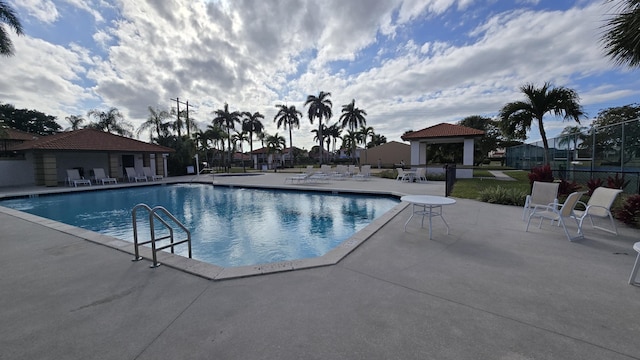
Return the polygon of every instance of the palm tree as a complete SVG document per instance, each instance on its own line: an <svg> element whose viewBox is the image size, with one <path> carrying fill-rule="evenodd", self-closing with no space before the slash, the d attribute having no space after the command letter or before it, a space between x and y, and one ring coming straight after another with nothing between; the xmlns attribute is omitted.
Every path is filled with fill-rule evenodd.
<svg viewBox="0 0 640 360"><path fill-rule="evenodd" d="M280 134L276 133L273 135L267 135L265 139L265 140L267 144L267 150L268 154L281 152L282 150L286 145L286 141L284 137L279 135ZM274 166L274 171L277 171L277 166Z"/></svg>
<svg viewBox="0 0 640 360"><path fill-rule="evenodd" d="M387 143L387 140L385 136L380 134L374 134L371 139L370 145L373 147L381 145Z"/></svg>
<svg viewBox="0 0 640 360"><path fill-rule="evenodd" d="M604 27L606 31L601 40L603 44L606 55L612 58L615 63L619 65L626 65L630 67L640 67L640 0L621 0L618 6L618 13L614 16L610 18Z"/></svg>
<svg viewBox="0 0 640 360"><path fill-rule="evenodd" d="M232 135L232 139L234 144L234 150L239 142L240 152L242 157L241 159L243 167L243 171L246 172L246 170L244 160L243 142L247 141L248 143L249 139L246 132L242 131L238 132L237 130L236 133Z"/></svg>
<svg viewBox="0 0 640 360"><path fill-rule="evenodd" d="M348 104L342 106L342 114L339 119L341 126L343 129L348 127L351 132L354 132L357 127L366 125L366 118L365 120L366 111L360 109L355 106L355 99L352 99L352 102ZM357 144L354 142L350 142L352 158L355 163L355 156L356 148Z"/></svg>
<svg viewBox="0 0 640 360"><path fill-rule="evenodd" d="M547 81L541 88L537 88L532 84L525 84L520 89L526 96L526 101L518 101L506 104L500 111L500 127L507 136L525 138L527 130L530 130L533 120L537 120L537 124L543 141L544 151L544 163L549 165L549 147L543 123L543 118L545 114L552 113L556 116L562 116L564 120L572 119L579 123L581 118L586 116L579 102L579 96L574 90L563 87L552 88Z"/></svg>
<svg viewBox="0 0 640 360"><path fill-rule="evenodd" d="M302 113L296 109L294 105L288 106L279 104L275 107L280 109L274 118L274 122L277 122L277 126L278 130L281 126L285 129L288 128L289 132L290 141L289 146L289 155L291 163L291 167L295 166L294 165L293 153L292 134L292 128L294 127L299 128L300 124L299 120Z"/></svg>
<svg viewBox="0 0 640 360"><path fill-rule="evenodd" d="M361 142L362 138L361 134L357 131L347 130L346 134L342 136L343 143L343 147L347 149L349 154L352 158L355 164L355 155L356 155L355 151L357 143Z"/></svg>
<svg viewBox="0 0 640 360"><path fill-rule="evenodd" d="M331 138L333 142L333 147L332 149L334 154L336 151L337 139L340 139L341 137L342 128L340 127L338 123L334 123L334 124L328 127L327 127L323 130L323 134L327 134L327 137Z"/></svg>
<svg viewBox="0 0 640 360"><path fill-rule="evenodd" d="M319 141L321 134L327 134L329 130L326 126L327 125L323 125L317 129L314 129L310 131L315 134L313 140L318 141ZM327 136L326 138L327 148L327 153L330 153L331 137ZM323 156L322 154L324 151L324 145L323 143L320 147L319 157L321 160Z"/></svg>
<svg viewBox="0 0 640 360"><path fill-rule="evenodd" d="M583 141L588 137L584 134L587 132L588 128L584 126L566 126L558 136L561 139L557 142L559 146L566 145L569 147L569 150L577 150L578 146L578 142L581 140ZM573 149L570 148L573 142Z"/></svg>
<svg viewBox="0 0 640 360"><path fill-rule="evenodd" d="M13 9L4 1L0 1L0 55L7 56L12 56L14 53L14 49L13 44L10 38L9 38L7 30L5 29L5 25L7 25L15 31L17 35L23 35L23 29L21 24Z"/></svg>
<svg viewBox="0 0 640 360"><path fill-rule="evenodd" d="M158 138L168 135L167 132L167 127L164 121L170 117L169 112L165 110L155 109L149 105L148 109L150 114L145 122L140 125L137 131L138 137L143 132L152 129L156 132ZM150 132L150 138L152 138L153 132Z"/></svg>
<svg viewBox="0 0 640 360"><path fill-rule="evenodd" d="M318 136L319 146L321 150L323 148L323 144L322 119L324 118L328 120L332 117L332 102L328 99L332 94L329 92L320 91L319 95L317 97L313 95L308 95L307 99L304 104L304 106L309 106L308 111L308 117L312 125L315 118L319 119ZM322 164L323 155L322 157L322 150L320 153L320 164Z"/></svg>
<svg viewBox="0 0 640 360"><path fill-rule="evenodd" d="M235 124L240 122L240 117L241 115L239 111L229 112L229 107L226 102L223 109L219 109L214 111L213 113L215 117L212 124L217 125L226 130L227 134L228 146L228 165L231 166L231 129L235 129Z"/></svg>
<svg viewBox="0 0 640 360"><path fill-rule="evenodd" d="M64 118L70 123L71 127L68 129L74 131L80 129L82 124L85 120L82 116L83 115L71 115L67 117Z"/></svg>
<svg viewBox="0 0 640 360"><path fill-rule="evenodd" d="M220 152L219 147L224 148L224 140L227 135L223 129L219 126L215 125L209 125L206 130L207 136L209 140L213 141L215 150L216 149L219 154Z"/></svg>
<svg viewBox="0 0 640 360"><path fill-rule="evenodd" d="M124 120L124 118L117 108L113 107L106 112L95 109L90 110L87 115L89 117L93 117L97 119L98 123L90 123L88 127L111 133L115 133L122 136L133 137L133 126Z"/></svg>
<svg viewBox="0 0 640 360"><path fill-rule="evenodd" d="M260 119L264 119L264 115L258 112L252 114L249 112L243 112L244 118L242 122L242 130L248 132L249 136L250 151L252 160L253 162L253 134L259 134L263 132L264 126L260 120ZM255 164L252 164L252 167L255 168Z"/></svg>
<svg viewBox="0 0 640 360"><path fill-rule="evenodd" d="M374 132L374 128L372 127L361 126L359 132L362 138L363 144L364 142L365 152L365 163L368 163L367 152L368 147L367 144L367 137L371 137L372 139L375 134Z"/></svg>

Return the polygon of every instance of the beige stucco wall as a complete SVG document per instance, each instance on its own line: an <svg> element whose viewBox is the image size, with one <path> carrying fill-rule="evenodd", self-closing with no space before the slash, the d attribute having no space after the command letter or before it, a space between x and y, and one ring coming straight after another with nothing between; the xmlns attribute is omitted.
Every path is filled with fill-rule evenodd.
<svg viewBox="0 0 640 360"><path fill-rule="evenodd" d="M410 165L411 153L410 145L394 141L368 149L361 154L361 164L371 164L374 169L380 164L383 167L389 168L394 166L394 164L399 164L402 160L406 165Z"/></svg>

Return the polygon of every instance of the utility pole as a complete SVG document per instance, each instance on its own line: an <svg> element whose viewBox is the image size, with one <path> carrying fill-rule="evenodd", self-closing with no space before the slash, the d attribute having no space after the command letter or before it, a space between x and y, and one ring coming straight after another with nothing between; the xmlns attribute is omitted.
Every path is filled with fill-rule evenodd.
<svg viewBox="0 0 640 360"><path fill-rule="evenodd" d="M190 129L189 110L189 104L188 100L185 102L181 102L178 97L175 99L171 99L172 101L176 101L176 103L178 122L179 123L180 116L180 112L179 105L181 104L186 105L186 124L187 134L189 138L190 136Z"/></svg>

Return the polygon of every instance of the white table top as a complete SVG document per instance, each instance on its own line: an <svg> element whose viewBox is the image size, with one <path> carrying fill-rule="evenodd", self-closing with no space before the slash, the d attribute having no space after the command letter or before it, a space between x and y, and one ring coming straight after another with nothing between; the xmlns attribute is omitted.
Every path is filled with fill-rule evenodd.
<svg viewBox="0 0 640 360"><path fill-rule="evenodd" d="M401 201L409 202L414 204L427 205L449 205L457 203L454 199L449 198L440 196L426 195L409 195L401 197Z"/></svg>

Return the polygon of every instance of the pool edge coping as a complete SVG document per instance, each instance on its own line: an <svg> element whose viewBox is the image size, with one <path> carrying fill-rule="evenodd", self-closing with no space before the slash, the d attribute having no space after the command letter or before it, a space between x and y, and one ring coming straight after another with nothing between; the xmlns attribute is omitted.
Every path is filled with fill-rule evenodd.
<svg viewBox="0 0 640 360"><path fill-rule="evenodd" d="M214 281L240 278L321 267L335 265L356 249L396 216L410 204L404 202L400 202L347 239L322 256L312 258L291 260L263 264L231 267L224 267L166 252L157 252L158 262L171 268ZM131 255L132 259L135 253L133 243L96 232L17 210L5 207L0 205L0 212L14 217L46 227L52 230L68 234L92 243L105 246ZM334 194L343 193L390 196L399 198L406 194L393 192L373 191L357 191L345 189L335 189L282 186L266 186L215 184L203 181L193 181L187 183L193 183L234 188L247 188L326 192ZM151 261L153 256L150 248L140 246L139 255L145 260ZM174 184L185 183L184 181L175 181L167 184Z"/></svg>

